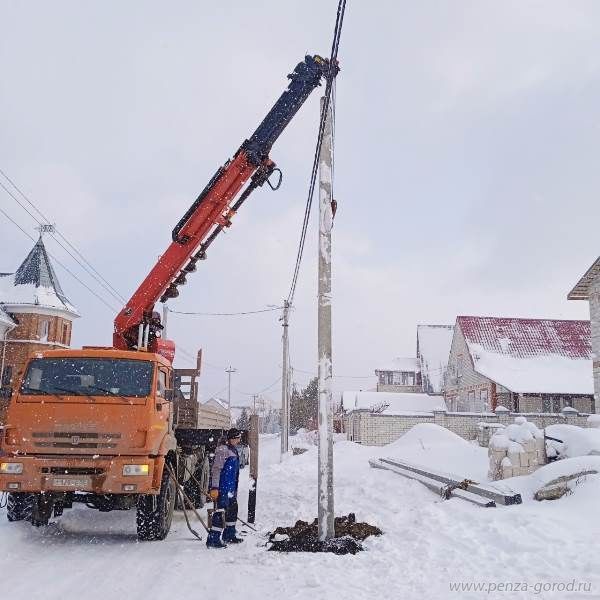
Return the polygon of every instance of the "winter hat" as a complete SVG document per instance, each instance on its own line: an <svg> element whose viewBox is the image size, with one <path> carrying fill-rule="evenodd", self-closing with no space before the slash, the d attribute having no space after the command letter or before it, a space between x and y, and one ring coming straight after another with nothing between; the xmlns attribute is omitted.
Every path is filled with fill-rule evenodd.
<svg viewBox="0 0 600 600"><path fill-rule="evenodd" d="M232 428L227 431L226 437L228 441L229 440L237 438L241 438L241 432L238 428Z"/></svg>

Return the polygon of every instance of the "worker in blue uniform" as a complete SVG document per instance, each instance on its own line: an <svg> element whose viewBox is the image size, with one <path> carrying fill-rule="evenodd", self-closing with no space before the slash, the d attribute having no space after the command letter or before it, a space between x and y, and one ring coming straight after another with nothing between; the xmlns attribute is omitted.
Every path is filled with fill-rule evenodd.
<svg viewBox="0 0 600 600"><path fill-rule="evenodd" d="M212 516L212 522L207 541L207 548L226 548L228 543L238 544L244 541L237 536L236 527L238 510L237 497L240 463L237 447L241 440L241 432L235 428L231 428L226 435L226 439L217 447L211 472L211 478L209 495L215 503L215 510Z"/></svg>

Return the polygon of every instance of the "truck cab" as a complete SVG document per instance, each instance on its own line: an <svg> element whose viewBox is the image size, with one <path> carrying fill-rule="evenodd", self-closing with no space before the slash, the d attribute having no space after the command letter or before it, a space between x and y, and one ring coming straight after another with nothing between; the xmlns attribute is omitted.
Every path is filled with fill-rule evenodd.
<svg viewBox="0 0 600 600"><path fill-rule="evenodd" d="M174 482L170 482L165 463L177 468L177 444L173 421L173 370L169 362L157 353L90 348L81 350L55 350L34 354L29 361L19 385L15 388L7 410L6 421L0 445L0 490L9 492L9 520L29 519L35 525L46 524L53 513L58 515L76 500L103 511L138 507L138 532L142 538L148 537L144 523L149 512L156 517L158 497L165 504L162 530L170 523L175 497ZM154 531L150 538L160 537L164 531Z"/></svg>

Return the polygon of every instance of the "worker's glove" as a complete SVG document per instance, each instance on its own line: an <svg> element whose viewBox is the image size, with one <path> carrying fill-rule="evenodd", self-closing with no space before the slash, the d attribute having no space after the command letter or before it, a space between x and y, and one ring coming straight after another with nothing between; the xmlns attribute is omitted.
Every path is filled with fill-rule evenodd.
<svg viewBox="0 0 600 600"><path fill-rule="evenodd" d="M219 493L218 489L214 488L209 491L209 495L212 501L216 501L218 498Z"/></svg>

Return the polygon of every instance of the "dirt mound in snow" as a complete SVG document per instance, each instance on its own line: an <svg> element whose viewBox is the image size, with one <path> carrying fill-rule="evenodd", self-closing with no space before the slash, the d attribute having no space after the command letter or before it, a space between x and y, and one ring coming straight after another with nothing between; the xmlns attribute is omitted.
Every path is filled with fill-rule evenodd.
<svg viewBox="0 0 600 600"><path fill-rule="evenodd" d="M335 538L324 542L318 540L318 520L316 519L311 523L300 520L292 527L279 527L269 535L270 550L285 552L330 552L336 554L355 554L363 549L361 542L373 535L377 536L383 534L379 528L363 522L357 522L354 513L350 513L349 515L335 518Z"/></svg>

